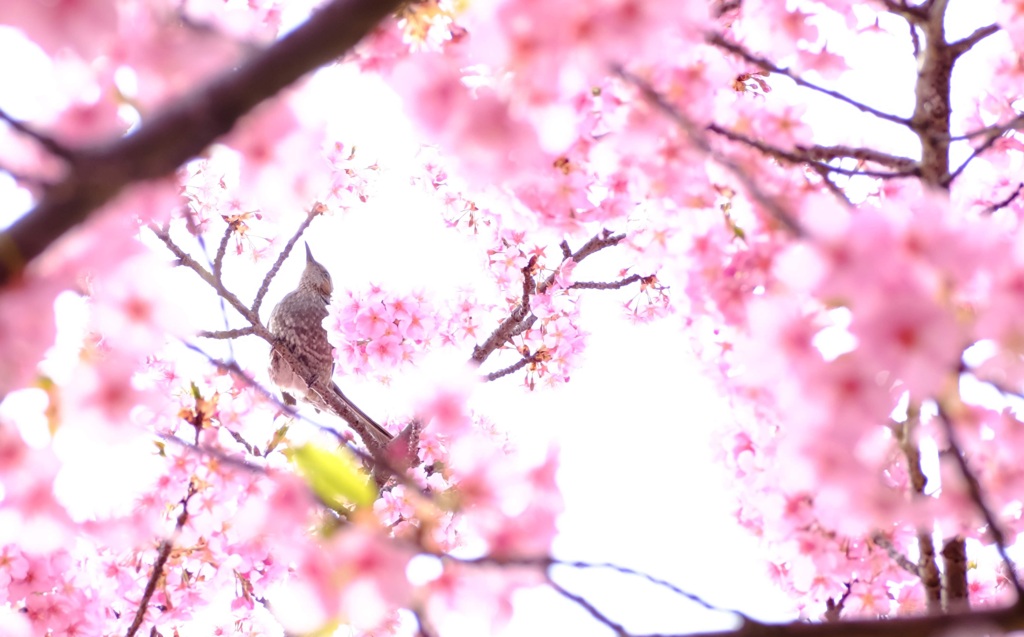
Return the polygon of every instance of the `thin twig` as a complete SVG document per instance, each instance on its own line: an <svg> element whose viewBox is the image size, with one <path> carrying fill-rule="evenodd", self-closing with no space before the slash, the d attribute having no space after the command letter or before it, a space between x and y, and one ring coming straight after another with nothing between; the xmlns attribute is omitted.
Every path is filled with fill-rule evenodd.
<svg viewBox="0 0 1024 637"><path fill-rule="evenodd" d="M972 154L951 174L942 181L943 185L948 186L962 173L971 162L993 146L997 140L1003 136L994 134L987 138L983 143L973 150Z"/></svg>
<svg viewBox="0 0 1024 637"><path fill-rule="evenodd" d="M269 470L265 467L253 464L243 459L230 455L224 451L207 446L187 442L171 434L165 433L160 433L156 435L162 440L174 444L194 453L215 458L218 462L236 467L252 473L263 474L268 474Z"/></svg>
<svg viewBox="0 0 1024 637"><path fill-rule="evenodd" d="M507 566L534 566L546 568L557 566L582 570L610 570L625 575L637 577L695 603L708 610L733 614L747 621L753 621L743 613L734 609L728 609L716 606L697 595L686 591L667 581L635 569L608 562L592 562L573 560L564 560L548 556L526 557L505 557L485 556L477 558L458 558L445 554L435 554L437 557L465 564L473 564Z"/></svg>
<svg viewBox="0 0 1024 637"><path fill-rule="evenodd" d="M227 244L231 236L237 227L237 223L229 222L226 228L218 247L212 266L212 270L214 275L218 280L222 280L222 275L223 261L225 256Z"/></svg>
<svg viewBox="0 0 1024 637"><path fill-rule="evenodd" d="M1008 571L1008 577L1012 580L1018 601L1024 600L1024 591L1019 580L1015 564L1008 554L1006 538L992 511L985 502L978 480L968 465L961 446L959 444L952 422L941 403L938 406L938 417L943 426L952 454L958 466L966 484L970 498L982 514L1000 556Z"/></svg>
<svg viewBox="0 0 1024 637"><path fill-rule="evenodd" d="M171 239L166 229L162 229L151 223L149 228L168 248L178 259L181 264L193 270L205 281L224 299L236 309L252 326L254 333L270 343L275 343L276 339L262 324L254 313L247 307L210 272L194 259Z"/></svg>
<svg viewBox="0 0 1024 637"><path fill-rule="evenodd" d="M164 568L172 550L174 540L183 528L188 518L188 504L191 498L196 492L195 486L190 482L188 488L187 495L180 501L181 511L177 517L174 531L172 535L161 542L158 553L134 618L126 633L126 637L134 637L145 618L145 612L160 580L163 576Z"/></svg>
<svg viewBox="0 0 1024 637"><path fill-rule="evenodd" d="M249 326L245 327L227 330L209 331L201 331L197 333L197 336L204 338L221 340L228 339L233 339L248 335L254 335L255 331L253 326Z"/></svg>
<svg viewBox="0 0 1024 637"><path fill-rule="evenodd" d="M274 264L266 275L257 293L252 306L252 313L257 316L265 296L273 279L288 256L295 244L309 226L313 218L317 213L317 208L314 206L314 210L308 214L306 219L302 222L293 235L285 245Z"/></svg>
<svg viewBox="0 0 1024 637"><path fill-rule="evenodd" d="M588 612L595 620L609 628L617 635L624 637L630 635L622 625L613 621L597 609L593 604L583 597L569 591L557 583L549 576L547 580L548 585L555 591L567 599L575 603Z"/></svg>
<svg viewBox="0 0 1024 637"><path fill-rule="evenodd" d="M719 34L709 34L707 38L708 42L741 57L747 61L768 71L788 77L800 86L822 93L881 119L897 123L908 127L911 120L884 112L862 103L843 94L820 86L804 79L790 69L780 67L765 58L755 55L736 43L730 42Z"/></svg>
<svg viewBox="0 0 1024 637"><path fill-rule="evenodd" d="M997 202L992 204L984 209L984 214L992 214L999 210L1008 206L1018 197L1024 188L1024 182L1021 182L1011 194L1005 198Z"/></svg>
<svg viewBox="0 0 1024 637"><path fill-rule="evenodd" d="M644 278L640 275L634 274L617 281L605 282L574 282L568 287L571 289L584 289L605 290L620 289Z"/></svg>

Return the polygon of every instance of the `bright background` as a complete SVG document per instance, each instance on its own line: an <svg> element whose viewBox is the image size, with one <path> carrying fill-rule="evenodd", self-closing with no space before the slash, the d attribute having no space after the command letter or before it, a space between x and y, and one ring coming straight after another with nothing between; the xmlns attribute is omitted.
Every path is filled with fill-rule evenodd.
<svg viewBox="0 0 1024 637"><path fill-rule="evenodd" d="M721 470L713 464L711 432L730 415L682 336L680 315L649 325L631 325L620 305L636 291L628 290L585 293L582 326L590 335L584 361L567 385L530 393L521 387L521 373L477 388L471 405L489 417L525 453L542 453L552 438L560 443L562 463L558 478L567 504L554 550L556 558L616 563L666 580L723 608L735 608L764 620L793 618L792 604L770 584L754 538L736 526ZM323 71L314 83L324 115L337 125L337 137L354 146L367 165L376 159L384 172L367 205L316 220L307 236L315 256L331 270L337 290L362 289L371 283L399 292L422 289L446 298L461 288L491 289L483 254L471 240L444 227L436 204L408 182L416 167L416 136L394 95L382 84L336 68ZM633 633L680 632L733 628L735 616L706 612L673 594L639 579L608 571L556 569L556 579ZM867 35L854 42L830 41L830 49L848 56L856 70L835 87L886 112L909 115L913 102L914 61L909 49L891 49L888 37ZM20 62L0 65L0 86L18 88L0 93L0 106L15 117L30 119L44 113L53 96L35 90L33 81L48 65L47 57L11 30L0 28L0 58ZM339 378L339 384L364 410L380 419L407 413L425 385L453 368L452 352L428 358L415 371L395 377L390 385ZM534 635L566 632L576 636L609 634L581 609L548 590L522 592L516 599L517 612L505 635ZM947 24L949 39L956 39L993 20L994 1L952 1ZM0 228L27 210L31 202L0 173ZM300 250L282 268L264 304L263 317L294 284L302 265ZM262 277L264 268L230 256L225 268L228 285L252 289ZM806 120L819 130L834 129L837 106L825 97L811 96ZM268 353L264 344L251 337L235 343L235 353L244 366L261 370ZM598 279L599 264L624 264L624 255L609 251L583 263L576 272L582 280ZM79 328L82 307L70 301L60 306L65 333ZM970 64L984 64L984 42L956 75L957 86L971 90ZM917 142L911 137L893 137L889 151L915 156ZM218 308L212 302L200 325L211 330L222 326ZM877 139L880 128L851 112L866 139ZM784 78L772 77L773 92L782 98L793 89ZM895 20L879 25L901 35L904 25ZM107 464L110 474L96 479L116 481L118 468ZM217 344L200 343L213 353L223 355ZM478 627L467 625L465 635L479 634ZM453 356L459 361L469 358L468 349ZM195 278L195 290L206 286Z"/></svg>

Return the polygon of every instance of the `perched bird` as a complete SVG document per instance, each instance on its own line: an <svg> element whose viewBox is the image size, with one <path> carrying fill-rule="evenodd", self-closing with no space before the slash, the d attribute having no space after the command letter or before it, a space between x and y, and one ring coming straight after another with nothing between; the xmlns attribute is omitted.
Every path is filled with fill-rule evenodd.
<svg viewBox="0 0 1024 637"><path fill-rule="evenodd" d="M333 290L333 284L330 275L324 267L314 259L306 243L306 265L296 288L282 299L272 311L268 326L270 331L306 370L295 370L274 347L271 351L270 380L281 388L285 404L295 405L295 395L314 406L319 411L323 410L339 415L326 399L310 387L321 381L360 417L363 428L382 446L394 437L360 410L346 397L332 380L334 365L333 350L321 321L329 315L327 309Z"/></svg>

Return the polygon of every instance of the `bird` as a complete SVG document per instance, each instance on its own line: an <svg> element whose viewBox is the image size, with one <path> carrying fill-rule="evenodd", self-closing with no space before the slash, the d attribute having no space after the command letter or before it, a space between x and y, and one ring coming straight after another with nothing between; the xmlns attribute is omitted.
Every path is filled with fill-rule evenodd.
<svg viewBox="0 0 1024 637"><path fill-rule="evenodd" d="M271 312L268 329L278 341L306 370L295 371L276 347L271 347L270 366L270 380L281 389L284 402L288 405L296 404L295 394L318 411L326 411L344 418L312 387L323 381L324 386L329 383L330 390L359 416L362 426L378 445L384 446L395 437L368 416L348 399L333 380L334 364L333 350L322 322L328 315L327 307L333 292L333 282L327 269L315 260L306 242L306 264L295 289L284 296Z"/></svg>

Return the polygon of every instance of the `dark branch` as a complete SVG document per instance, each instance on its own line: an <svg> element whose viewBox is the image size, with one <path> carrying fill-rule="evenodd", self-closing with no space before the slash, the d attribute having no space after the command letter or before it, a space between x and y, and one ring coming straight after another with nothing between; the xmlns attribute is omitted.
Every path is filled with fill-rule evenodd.
<svg viewBox="0 0 1024 637"><path fill-rule="evenodd" d="M820 86L804 79L793 71L778 66L767 59L749 52L743 47L727 40L719 34L709 34L707 39L709 43L732 53L765 70L788 77L798 85L822 93L879 118L907 126L911 123L908 119L880 111L872 107L857 101L843 94Z"/></svg>
<svg viewBox="0 0 1024 637"><path fill-rule="evenodd" d="M164 568L172 550L174 540L186 523L188 518L188 512L187 507L190 499L196 492L194 485L190 482L186 496L180 501L181 511L177 517L174 531L171 537L161 542L158 553L134 618L126 633L126 637L134 637L145 618L145 612L160 580L163 576Z"/></svg>
<svg viewBox="0 0 1024 637"><path fill-rule="evenodd" d="M91 213L113 199L129 185L165 177L234 127L237 121L261 102L273 96L311 71L338 58L352 47L400 4L400 0L334 0L320 9L308 20L281 39L190 95L176 99L131 134L97 147L78 150L71 156L69 172L64 179L46 192L34 209L11 226L0 241L5 253L0 260L0 287L10 281L31 261L68 230L87 219Z"/></svg>
<svg viewBox="0 0 1024 637"><path fill-rule="evenodd" d="M974 150L970 156L951 174L946 177L942 182L944 186L948 187L967 167L970 163L986 151L990 149L1002 135L993 134Z"/></svg>
<svg viewBox="0 0 1024 637"><path fill-rule="evenodd" d="M549 586L555 591L567 599L575 603L585 610L598 622L606 626L613 631L616 635L625 636L629 634L622 625L615 622L601 612L590 602L585 598L569 591L557 583L549 576L547 579Z"/></svg>
<svg viewBox="0 0 1024 637"><path fill-rule="evenodd" d="M999 210L1008 206L1018 197L1024 188L1024 182L1021 182L1009 196L999 201L992 204L984 209L984 214L992 214Z"/></svg>
<svg viewBox="0 0 1024 637"><path fill-rule="evenodd" d="M73 158L73 152L52 138L36 130L22 122L12 117L4 110L0 108L0 119L8 123L13 129L37 142L42 147L53 155L69 161Z"/></svg>

